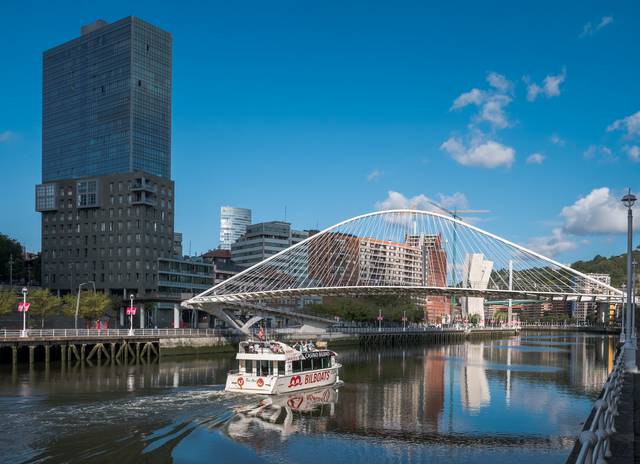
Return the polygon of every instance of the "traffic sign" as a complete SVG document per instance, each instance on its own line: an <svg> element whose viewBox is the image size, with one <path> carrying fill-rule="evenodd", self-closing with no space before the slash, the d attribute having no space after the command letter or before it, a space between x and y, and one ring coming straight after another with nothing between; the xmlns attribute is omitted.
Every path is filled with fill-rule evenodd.
<svg viewBox="0 0 640 464"><path fill-rule="evenodd" d="M135 315L137 310L136 307L131 306L126 308L126 315Z"/></svg>
<svg viewBox="0 0 640 464"><path fill-rule="evenodd" d="M28 312L30 307L30 303L29 302L23 303L25 302L20 302L18 307L18 311L21 312Z"/></svg>

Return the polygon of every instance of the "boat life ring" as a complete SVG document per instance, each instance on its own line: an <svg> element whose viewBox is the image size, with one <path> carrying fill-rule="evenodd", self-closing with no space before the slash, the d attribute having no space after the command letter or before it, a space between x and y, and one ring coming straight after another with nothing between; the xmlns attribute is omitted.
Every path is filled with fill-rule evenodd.
<svg viewBox="0 0 640 464"><path fill-rule="evenodd" d="M262 387L264 384L264 380L262 378L258 378L257 382L256 383L258 387Z"/></svg>
<svg viewBox="0 0 640 464"><path fill-rule="evenodd" d="M239 377L236 382L239 387L242 388L243 388L243 386L245 382L243 378L241 377Z"/></svg>

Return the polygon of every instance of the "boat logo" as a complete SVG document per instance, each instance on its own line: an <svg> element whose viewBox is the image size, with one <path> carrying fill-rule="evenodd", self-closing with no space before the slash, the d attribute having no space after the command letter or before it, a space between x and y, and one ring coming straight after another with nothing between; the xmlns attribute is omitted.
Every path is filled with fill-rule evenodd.
<svg viewBox="0 0 640 464"><path fill-rule="evenodd" d="M264 384L264 380L262 378L258 378L257 382L256 383L258 387L262 387Z"/></svg>
<svg viewBox="0 0 640 464"><path fill-rule="evenodd" d="M236 382L239 387L242 388L245 382L243 378L241 377L239 377Z"/></svg>
<svg viewBox="0 0 640 464"><path fill-rule="evenodd" d="M303 397L294 397L289 399L287 403L289 407L293 409L294 410L298 410L304 399Z"/></svg>
<svg viewBox="0 0 640 464"><path fill-rule="evenodd" d="M302 385L302 379L300 375L296 375L291 377L288 387L289 388L297 386Z"/></svg>

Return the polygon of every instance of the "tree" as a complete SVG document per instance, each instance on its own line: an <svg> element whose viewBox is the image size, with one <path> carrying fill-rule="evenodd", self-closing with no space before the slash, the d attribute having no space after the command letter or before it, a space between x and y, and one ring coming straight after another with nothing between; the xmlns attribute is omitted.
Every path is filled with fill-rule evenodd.
<svg viewBox="0 0 640 464"><path fill-rule="evenodd" d="M80 299L78 313L79 317L88 320L98 319L108 311L114 307L114 301L107 295L100 292L85 291L80 293ZM63 299L63 312L68 316L75 317L77 300L77 294L67 294Z"/></svg>
<svg viewBox="0 0 640 464"><path fill-rule="evenodd" d="M11 291L0 291L0 315L4 315L9 313L12 311L17 310L18 301L18 297L15 292Z"/></svg>
<svg viewBox="0 0 640 464"><path fill-rule="evenodd" d="M28 300L31 304L30 309L30 313L35 317L39 317L41 322L41 329L45 326L46 317L60 312L62 303L61 299L57 296L52 294L46 289L40 289L29 292Z"/></svg>
<svg viewBox="0 0 640 464"><path fill-rule="evenodd" d="M386 321L399 323L402 319L405 310L408 321L415 322L423 320L424 316L424 310L416 304L412 298L408 296L382 295L384 296L374 296L355 298L339 297L331 298L327 303L308 305L303 309L307 313L328 317L338 316L346 321L365 322L374 323L381 310Z"/></svg>
<svg viewBox="0 0 640 464"><path fill-rule="evenodd" d="M479 323L480 319L480 316L477 314L472 314L469 318L469 322L474 326L475 326Z"/></svg>
<svg viewBox="0 0 640 464"><path fill-rule="evenodd" d="M13 260L12 271L13 282L15 283L24 277L23 247L20 243L4 234L0 234L0 281L9 282L10 278L10 260Z"/></svg>

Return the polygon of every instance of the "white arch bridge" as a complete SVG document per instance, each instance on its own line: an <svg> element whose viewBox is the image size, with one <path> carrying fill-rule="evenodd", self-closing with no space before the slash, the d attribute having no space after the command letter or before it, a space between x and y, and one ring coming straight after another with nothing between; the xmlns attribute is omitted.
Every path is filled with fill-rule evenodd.
<svg viewBox="0 0 640 464"><path fill-rule="evenodd" d="M233 327L245 332L265 313L277 313L313 325L329 324L329 320L278 309L278 303L309 297L377 295L400 294L423 298L427 306L448 305L451 297L459 297L467 314L480 313L484 298L594 301L599 302L620 302L623 295L620 290L533 251L450 216L430 211L400 209L369 213L346 220L319 232L247 269L183 303L184 307L199 309L221 317ZM234 310L240 307L257 316L243 323L233 316Z"/></svg>

